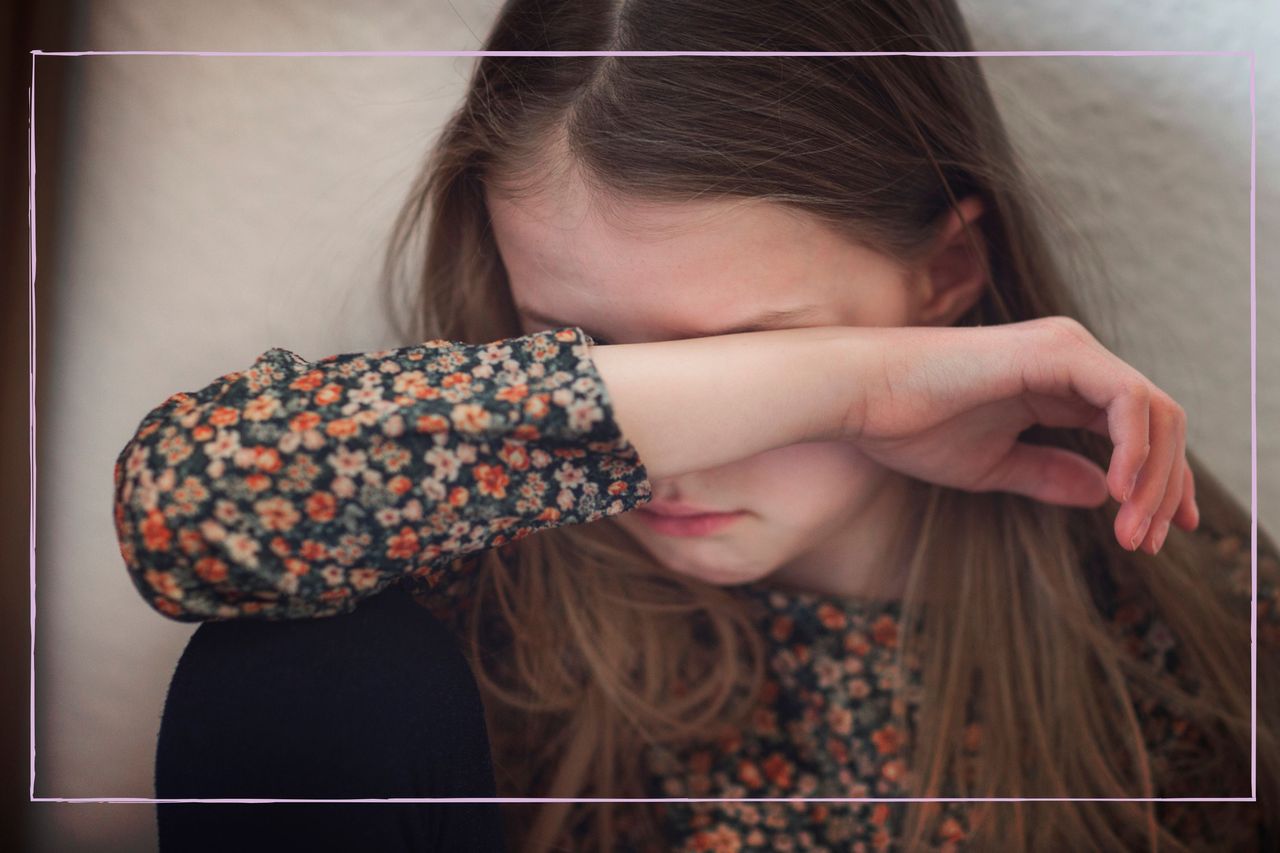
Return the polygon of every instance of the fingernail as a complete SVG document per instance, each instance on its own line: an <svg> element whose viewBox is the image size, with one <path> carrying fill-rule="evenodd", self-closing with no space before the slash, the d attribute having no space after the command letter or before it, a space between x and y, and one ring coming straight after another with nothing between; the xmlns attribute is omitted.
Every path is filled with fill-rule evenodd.
<svg viewBox="0 0 1280 853"><path fill-rule="evenodd" d="M1198 505L1193 496L1192 501L1192 507L1194 515L1194 519L1193 526L1198 526L1201 518Z"/></svg>
<svg viewBox="0 0 1280 853"><path fill-rule="evenodd" d="M1124 492L1122 499L1122 501L1128 501L1135 491L1138 478L1140 472L1136 472L1133 476L1128 486Z"/></svg>
<svg viewBox="0 0 1280 853"><path fill-rule="evenodd" d="M1164 520L1160 525L1154 535L1153 540L1154 552L1158 552L1165 540L1169 527L1169 522Z"/></svg>
<svg viewBox="0 0 1280 853"><path fill-rule="evenodd" d="M1151 521L1151 517L1147 516L1131 540L1131 550L1136 550L1139 546L1145 536Z"/></svg>

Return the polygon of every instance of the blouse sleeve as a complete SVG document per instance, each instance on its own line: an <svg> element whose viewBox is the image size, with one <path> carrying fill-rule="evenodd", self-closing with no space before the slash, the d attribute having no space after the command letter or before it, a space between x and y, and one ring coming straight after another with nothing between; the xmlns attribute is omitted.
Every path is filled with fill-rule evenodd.
<svg viewBox="0 0 1280 853"><path fill-rule="evenodd" d="M607 389L589 356L590 337L574 325L476 345L437 339L398 349L334 355L311 362L286 349L270 348L247 369L225 375L198 391L176 393L145 416L114 464L114 520L122 556L136 590L159 613L182 622L243 618L284 619L337 615L402 578L446 590L471 561L457 559L551 527L588 522L628 511L651 497L644 464L616 423Z"/></svg>

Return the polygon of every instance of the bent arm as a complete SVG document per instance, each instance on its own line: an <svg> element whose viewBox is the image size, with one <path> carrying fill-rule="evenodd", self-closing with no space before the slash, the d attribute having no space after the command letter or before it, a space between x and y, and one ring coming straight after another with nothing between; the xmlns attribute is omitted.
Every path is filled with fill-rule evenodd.
<svg viewBox="0 0 1280 853"><path fill-rule="evenodd" d="M285 349L269 349L246 371L228 374L197 392L175 394L145 417L115 466L115 519L121 551L134 585L153 608L178 621L242 618L293 618L347 613L361 600L409 573L440 582L451 560L546 528L594 520L625 511L650 494L646 470L612 419L604 386L587 357L585 335L572 327L477 345L438 340L399 349L334 355L312 363Z"/></svg>
<svg viewBox="0 0 1280 853"><path fill-rule="evenodd" d="M281 348L267 351L247 370L229 374L196 392L175 394L146 416L116 461L115 521L122 554L136 588L154 609L180 622L238 618L300 618L349 612L362 599L409 575L442 590L465 556L551 527L589 522L630 510L650 498L650 476L673 476L793 443L830 437L843 412L844 361L835 358L848 331L835 327L771 331L658 343L596 347L579 327L564 327L478 345L438 340L399 349L330 356L313 363Z"/></svg>

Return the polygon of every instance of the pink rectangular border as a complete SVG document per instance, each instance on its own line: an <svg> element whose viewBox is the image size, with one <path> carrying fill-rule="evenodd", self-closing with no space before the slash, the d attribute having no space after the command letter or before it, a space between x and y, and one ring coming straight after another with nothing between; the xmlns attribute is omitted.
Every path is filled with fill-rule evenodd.
<svg viewBox="0 0 1280 853"><path fill-rule="evenodd" d="M1077 801L1160 802L1257 802L1257 788L1257 472L1256 313L1256 59L1255 51L1033 51L757 52L681 51L296 51L46 51L32 50L31 83L29 89L29 298L30 528L30 769L29 802L96 803L260 803L283 802L386 803L469 802L777 802L1027 802ZM1082 797L897 798L536 798L382 798L308 799L234 799L93 797L87 798L35 797L35 629L36 613L35 582L36 504L36 370L35 281L37 267L35 201L35 77L37 56L86 56L91 55L142 55L257 57L351 57L537 56L878 56L882 55L1003 57L1030 56L1247 56L1250 61L1250 319L1251 541L1251 797L1116 798Z"/></svg>

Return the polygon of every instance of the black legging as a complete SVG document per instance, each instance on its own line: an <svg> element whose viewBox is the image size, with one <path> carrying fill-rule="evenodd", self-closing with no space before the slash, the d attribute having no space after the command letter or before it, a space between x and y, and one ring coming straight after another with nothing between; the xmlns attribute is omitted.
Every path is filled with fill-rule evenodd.
<svg viewBox="0 0 1280 853"><path fill-rule="evenodd" d="M354 612L336 617L282 621L247 620L205 623L190 638L169 688L157 742L156 797L246 798L494 797L494 776L480 697L471 671L449 630L402 591L392 588L360 604ZM506 849L496 803L364 804L157 804L161 851L498 851Z"/></svg>

